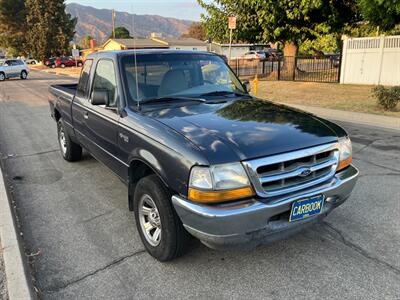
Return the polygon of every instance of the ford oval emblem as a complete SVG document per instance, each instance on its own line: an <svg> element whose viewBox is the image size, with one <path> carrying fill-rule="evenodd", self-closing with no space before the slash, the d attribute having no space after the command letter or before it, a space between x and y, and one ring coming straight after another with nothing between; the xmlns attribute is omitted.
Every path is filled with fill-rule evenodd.
<svg viewBox="0 0 400 300"><path fill-rule="evenodd" d="M310 175L312 171L309 169L304 169L300 174L301 177L306 177Z"/></svg>

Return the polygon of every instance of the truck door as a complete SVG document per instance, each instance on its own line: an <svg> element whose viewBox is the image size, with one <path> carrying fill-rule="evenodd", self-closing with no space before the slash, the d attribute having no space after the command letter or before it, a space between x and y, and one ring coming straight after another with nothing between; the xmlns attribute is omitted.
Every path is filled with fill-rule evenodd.
<svg viewBox="0 0 400 300"><path fill-rule="evenodd" d="M115 66L113 61L108 59L102 59L98 61L93 77L92 85L90 91L89 101L84 103L85 109L83 117L83 122L84 126L83 133L85 135L87 147L94 156L112 169L120 176L120 171L124 164L116 156L118 147L117 138L119 124L118 101L119 98L118 91ZM108 98L108 105L92 105L91 100L94 90L99 90L107 92Z"/></svg>
<svg viewBox="0 0 400 300"><path fill-rule="evenodd" d="M71 109L72 122L74 131L79 143L85 147L88 147L88 142L85 134L84 133L85 130L84 125L85 117L89 100L90 88L90 79L91 69L93 64L93 60L86 60L81 75Z"/></svg>

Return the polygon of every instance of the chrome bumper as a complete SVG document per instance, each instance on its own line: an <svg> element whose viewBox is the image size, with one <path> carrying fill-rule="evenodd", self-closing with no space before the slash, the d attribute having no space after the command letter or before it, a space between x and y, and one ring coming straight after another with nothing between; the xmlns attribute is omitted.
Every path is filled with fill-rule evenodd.
<svg viewBox="0 0 400 300"><path fill-rule="evenodd" d="M186 229L194 236L211 248L219 249L236 248L251 248L277 240L283 239L326 217L333 209L343 203L349 196L355 185L359 172L354 166L350 166L337 174L330 182L290 195L265 199L249 199L237 202L215 205L207 205L195 203L178 196L173 196L172 201L176 211ZM322 194L326 197L323 209L319 215L302 220L293 222L288 221L292 203L297 200L309 197Z"/></svg>

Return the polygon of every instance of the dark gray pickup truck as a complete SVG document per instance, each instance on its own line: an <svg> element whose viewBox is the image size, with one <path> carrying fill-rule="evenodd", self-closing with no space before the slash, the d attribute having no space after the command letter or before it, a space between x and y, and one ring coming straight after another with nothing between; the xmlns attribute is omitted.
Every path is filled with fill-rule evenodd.
<svg viewBox="0 0 400 300"><path fill-rule="evenodd" d="M134 51L100 52L87 58L78 85L51 85L49 101L52 116L57 122L59 142L64 159L71 162L80 160L84 149L109 168L126 184L129 191L128 205L135 215L137 229L148 252L160 261L170 260L182 254L190 234L210 247L221 249L243 247L253 247L286 237L322 219L348 198L355 184L358 172L352 165L352 149L349 137L341 127L312 115L250 96L246 85L242 84L222 58L211 53L161 50L140 50Z"/></svg>

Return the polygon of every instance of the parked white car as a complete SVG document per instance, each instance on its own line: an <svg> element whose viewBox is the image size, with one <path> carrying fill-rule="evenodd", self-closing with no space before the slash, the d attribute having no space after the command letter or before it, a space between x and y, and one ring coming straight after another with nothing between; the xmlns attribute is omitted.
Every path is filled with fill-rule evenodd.
<svg viewBox="0 0 400 300"><path fill-rule="evenodd" d="M19 59L9 59L0 63L0 81L3 81L10 78L16 78L27 79L29 73L29 69L25 62Z"/></svg>
<svg viewBox="0 0 400 300"><path fill-rule="evenodd" d="M258 59L262 60L266 59L266 57L265 52L261 51L250 51L244 54L243 54L242 58L247 59Z"/></svg>
<svg viewBox="0 0 400 300"><path fill-rule="evenodd" d="M38 64L38 61L35 59L31 58L27 58L26 60L25 58L25 62L27 65L31 64L29 65L34 65Z"/></svg>

